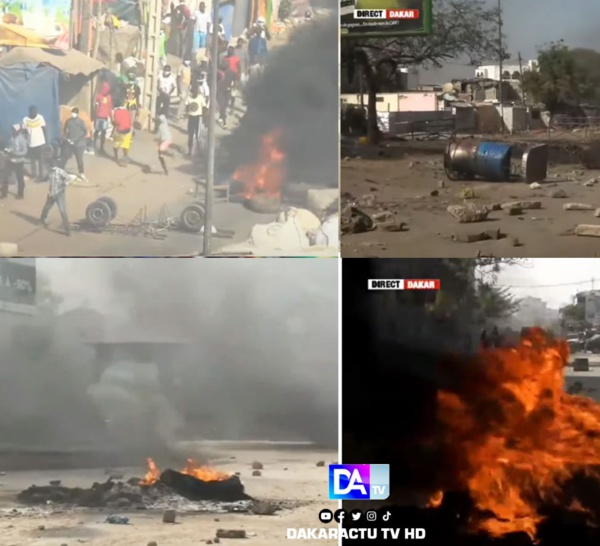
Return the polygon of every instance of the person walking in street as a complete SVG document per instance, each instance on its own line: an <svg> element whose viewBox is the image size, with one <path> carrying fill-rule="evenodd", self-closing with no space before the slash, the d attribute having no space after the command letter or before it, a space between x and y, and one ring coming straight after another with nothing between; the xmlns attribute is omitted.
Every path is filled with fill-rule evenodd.
<svg viewBox="0 0 600 546"><path fill-rule="evenodd" d="M31 161L31 175L38 181L44 181L45 175L43 149L47 142L46 122L43 116L39 114L36 106L29 107L29 114L24 118L22 123L23 127L27 132L29 137L28 145L29 149L28 153Z"/></svg>
<svg viewBox="0 0 600 546"><path fill-rule="evenodd" d="M24 199L24 164L28 151L27 139L24 131L21 125L16 124L12 126L12 133L10 143L6 151L8 155L8 160L2 186L0 190L0 199L5 199L8 195L8 188L11 174L14 173L17 181L17 199Z"/></svg>
<svg viewBox="0 0 600 546"><path fill-rule="evenodd" d="M229 70L229 66L225 61L221 66L218 72L217 87L217 102L219 117L219 121L223 129L227 129L227 122L228 110L231 100L232 91L235 81L235 75Z"/></svg>
<svg viewBox="0 0 600 546"><path fill-rule="evenodd" d="M182 120L185 109L187 99L189 95L192 76L191 61L187 59L183 61L183 62L178 71L177 82L179 98L179 102L177 116L178 120Z"/></svg>
<svg viewBox="0 0 600 546"><path fill-rule="evenodd" d="M159 136L158 157L161 166L165 175L168 175L168 169L166 164L165 157L168 153L173 140L172 134L168 122L167 118L164 114L158 115L157 124Z"/></svg>
<svg viewBox="0 0 600 546"><path fill-rule="evenodd" d="M177 87L177 83L175 78L172 73L170 65L166 65L158 79L158 94L156 108L156 116L162 115L169 116L171 98Z"/></svg>
<svg viewBox="0 0 600 546"><path fill-rule="evenodd" d="M192 156L194 149L194 143L200 146L201 142L202 116L207 104L205 97L200 92L197 85L194 84L186 101L186 107L188 115L187 133L188 139L188 155Z"/></svg>
<svg viewBox="0 0 600 546"><path fill-rule="evenodd" d="M85 123L79 116L79 109L75 106L71 111L71 117L65 123L63 129L63 140L61 150L61 157L60 168L64 170L69 159L74 155L76 160L80 180L86 180L84 172L84 156L88 134L88 129Z"/></svg>
<svg viewBox="0 0 600 546"><path fill-rule="evenodd" d="M94 131L94 145L97 150L97 141L100 140L100 145L99 152L105 155L105 148L104 150L106 136L113 107L113 102L110 93L110 86L108 82L103 82L95 98L95 108Z"/></svg>
<svg viewBox="0 0 600 546"><path fill-rule="evenodd" d="M248 31L248 53L251 64L264 64L268 51L268 43L271 39L271 35L266 25L266 21L264 17L259 17L254 26Z"/></svg>
<svg viewBox="0 0 600 546"><path fill-rule="evenodd" d="M62 219L64 231L68 237L71 233L66 207L66 196L65 198L66 188L70 182L70 177L67 172L55 165L50 169L49 180L48 195L42 211L40 220L43 225L47 226L47 215L55 204L58 208Z"/></svg>
<svg viewBox="0 0 600 546"><path fill-rule="evenodd" d="M113 150L116 163L120 166L125 167L129 162L129 155L133 134L133 122L131 112L120 103L114 109L112 115L112 121L114 129L113 134ZM122 158L119 157L119 150L121 150Z"/></svg>
<svg viewBox="0 0 600 546"><path fill-rule="evenodd" d="M235 48L235 53L240 60L240 82L242 86L246 83L248 70L250 64L247 50L246 45L244 39L240 37L237 41Z"/></svg>
<svg viewBox="0 0 600 546"><path fill-rule="evenodd" d="M227 63L228 69L232 74L233 82L230 95L229 110L230 114L233 114L235 109L235 103L238 90L240 85L241 75L241 60L237 54L236 50L233 46L229 46L227 49L224 60Z"/></svg>

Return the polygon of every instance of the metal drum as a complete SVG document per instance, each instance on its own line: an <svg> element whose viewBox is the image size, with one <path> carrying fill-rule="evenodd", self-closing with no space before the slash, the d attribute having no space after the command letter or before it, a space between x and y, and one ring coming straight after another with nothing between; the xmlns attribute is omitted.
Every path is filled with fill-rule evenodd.
<svg viewBox="0 0 600 546"><path fill-rule="evenodd" d="M475 161L475 174L484 180L495 181L509 181L511 174L511 156L512 146L511 144L496 142L481 142L477 149Z"/></svg>
<svg viewBox="0 0 600 546"><path fill-rule="evenodd" d="M447 177L451 180L471 180L475 178L476 174L476 155L479 142L474 139L462 139L464 140L450 142L447 147L444 156L444 169Z"/></svg>

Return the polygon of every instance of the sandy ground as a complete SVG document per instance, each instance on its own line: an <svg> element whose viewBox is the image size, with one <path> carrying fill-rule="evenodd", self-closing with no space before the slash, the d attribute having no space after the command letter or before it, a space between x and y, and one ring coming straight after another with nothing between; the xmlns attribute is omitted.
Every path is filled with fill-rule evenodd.
<svg viewBox="0 0 600 546"><path fill-rule="evenodd" d="M341 163L341 188L343 200L357 202L358 208L369 214L378 211L391 211L399 221L406 223L408 229L400 232L376 231L342 236L342 257L475 257L479 254L500 257L595 257L600 255L600 239L569 235L577 224L600 224L593 211L563 211L564 203L581 203L600 207L600 182L588 187L584 183L599 176L600 172L583 170L580 166L564 165L550 168L548 177L540 189L532 189L525 183L454 182L447 180L442 166L443 152L423 153L402 153L402 144L397 144L393 153L384 149L374 153L357 151L358 157L345 157ZM476 196L467 202L490 205L522 200L542 201L542 210L528 210L518 216L508 216L502 211L490 213L488 221L474 224L459 224L446 210L449 205L466 203L461 194L465 188L471 188ZM488 230L499 230L507 236L502 239L468 243L455 241L456 237L482 232ZM567 198L551 198L550 193L560 188L565 191Z"/></svg>
<svg viewBox="0 0 600 546"><path fill-rule="evenodd" d="M262 500L285 501L296 508L281 511L272 516L224 513L180 514L176 525L162 524L162 514L145 511L132 513L118 512L130 518L130 525L112 525L104 522L109 512L85 510L62 511L56 507L42 508L47 513L11 514L12 508L23 509L15 500L16 493L34 483L45 484L50 480L59 479L67 486L90 486L92 481L105 481L104 469L89 471L59 471L45 472L35 471L8 473L0 479L0 533L2 546L54 546L84 544L95 546L147 545L152 540L160 546L186 546L205 543L214 538L217 529L244 529L249 537L243 543L263 546L280 545L285 541L286 529L290 527L319 527L318 514L322 508L337 509L337 503L327 500L327 467L317 467L316 462L323 459L328 464L337 460L337 453L303 449L299 450L272 448L258 450L238 449L229 445L226 452L202 452L210 457L211 465L225 472L240 472L248 494ZM264 466L261 477L251 477L251 463L259 460ZM126 478L142 474L142 467L134 469L123 469ZM221 544L235 544L241 541L233 539L221 539Z"/></svg>

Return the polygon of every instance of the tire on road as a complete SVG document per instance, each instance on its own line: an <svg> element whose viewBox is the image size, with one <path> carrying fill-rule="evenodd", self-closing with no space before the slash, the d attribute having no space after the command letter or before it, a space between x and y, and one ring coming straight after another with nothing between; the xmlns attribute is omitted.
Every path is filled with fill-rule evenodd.
<svg viewBox="0 0 600 546"><path fill-rule="evenodd" d="M181 214L180 219L182 227L189 232L198 233L202 228L204 224L205 212L204 207L198 204L191 204L184 208Z"/></svg>
<svg viewBox="0 0 600 546"><path fill-rule="evenodd" d="M244 202L244 206L248 209L254 212L261 214L278 214L281 210L281 202L279 199L261 198L254 198L250 199L246 199Z"/></svg>
<svg viewBox="0 0 600 546"><path fill-rule="evenodd" d="M112 216L110 207L105 201L96 200L88 205L85 215L88 223L95 228L102 228L107 227L111 220Z"/></svg>
<svg viewBox="0 0 600 546"><path fill-rule="evenodd" d="M117 217L118 211L118 207L115 201L115 200L108 196L102 196L95 201L98 202L103 202L107 204L110 209L111 215L111 220L113 220Z"/></svg>

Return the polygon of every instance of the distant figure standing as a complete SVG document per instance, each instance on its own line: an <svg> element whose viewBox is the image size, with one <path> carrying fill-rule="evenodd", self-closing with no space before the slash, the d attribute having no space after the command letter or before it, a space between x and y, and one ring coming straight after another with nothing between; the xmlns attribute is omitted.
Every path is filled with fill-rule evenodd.
<svg viewBox="0 0 600 546"><path fill-rule="evenodd" d="M200 92L197 85L194 85L186 101L186 107L188 115L187 133L188 137L188 155L192 155L194 150L194 143L200 144L201 140L200 136L201 132L202 120L203 113L207 103L205 98Z"/></svg>
<svg viewBox="0 0 600 546"><path fill-rule="evenodd" d="M107 81L101 84L100 89L95 98L94 135L93 134L95 148L97 149L97 140L100 139L100 146L99 150L102 154L106 154L104 149L106 136L113 107L113 102L110 93L110 86Z"/></svg>
<svg viewBox="0 0 600 546"><path fill-rule="evenodd" d="M23 128L27 131L29 138L29 155L31 162L31 175L38 181L44 180L45 176L43 149L47 142L46 122L43 116L39 114L36 106L29 107L29 115L23 119Z"/></svg>
<svg viewBox="0 0 600 546"><path fill-rule="evenodd" d="M71 117L64 123L63 134L64 139L62 143L60 168L65 169L67 163L73 154L77 163L79 178L85 181L84 166L84 156L88 134L88 130L86 124L79 116L79 109L75 106L71 111Z"/></svg>
<svg viewBox="0 0 600 546"><path fill-rule="evenodd" d="M42 211L40 221L45 227L48 214L54 205L58 207L63 223L63 227L66 235L70 237L70 227L67 214L65 197L66 189L70 182L69 174L55 165L50 169L48 195Z"/></svg>
<svg viewBox="0 0 600 546"><path fill-rule="evenodd" d="M187 99L189 94L192 77L191 60L185 59L180 67L179 67L177 79L177 83L179 98L179 102L177 115L177 119L182 119L185 109Z"/></svg>
<svg viewBox="0 0 600 546"><path fill-rule="evenodd" d="M137 83L137 79L135 73L129 73L125 91L126 93L126 106L129 111L133 113L136 120L138 115L140 106L141 90Z"/></svg>
<svg viewBox="0 0 600 546"><path fill-rule="evenodd" d="M232 93L235 82L235 75L231 71L227 63L225 61L218 72L217 89L217 99L219 116L219 120L223 128L227 129L227 123L228 109L230 105Z"/></svg>
<svg viewBox="0 0 600 546"><path fill-rule="evenodd" d="M198 8L193 15L194 23L193 50L194 55L203 54L207 47L208 43L208 34L212 20L211 15L206 10L206 6L205 2L200 2Z"/></svg>
<svg viewBox="0 0 600 546"><path fill-rule="evenodd" d="M184 0L179 0L179 4L175 7L172 3L171 23L172 25L172 30L170 38L173 42L169 49L176 55L181 58L185 57L186 44L186 40L188 33L188 27L191 21L191 14L189 9Z"/></svg>
<svg viewBox="0 0 600 546"><path fill-rule="evenodd" d="M8 154L8 162L0 193L0 199L6 198L8 194L8 187L11 174L14 173L17 181L17 199L23 199L24 195L24 164L28 151L26 133L19 124L12 125L12 133L10 143L6 151Z"/></svg>
<svg viewBox="0 0 600 546"><path fill-rule="evenodd" d="M156 108L156 116L164 115L169 116L171 98L177 87L177 82L171 71L171 65L166 65L158 79L158 94Z"/></svg>
<svg viewBox="0 0 600 546"><path fill-rule="evenodd" d="M248 53L251 65L257 63L263 65L266 59L268 51L268 42L271 38L271 35L266 25L266 21L264 17L259 17L254 26L248 31Z"/></svg>

